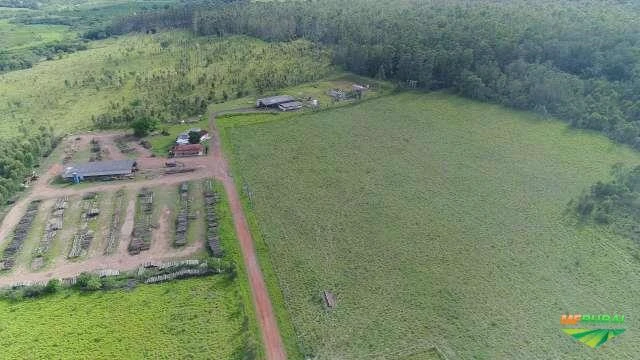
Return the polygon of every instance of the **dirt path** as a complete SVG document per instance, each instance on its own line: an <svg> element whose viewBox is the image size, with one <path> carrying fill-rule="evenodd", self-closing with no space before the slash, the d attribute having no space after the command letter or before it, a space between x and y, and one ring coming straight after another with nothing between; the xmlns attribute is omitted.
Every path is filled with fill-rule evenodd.
<svg viewBox="0 0 640 360"><path fill-rule="evenodd" d="M213 169L223 183L229 202L234 221L235 228L239 241L252 292L256 313L261 330L266 354L268 360L281 360L286 359L286 354L268 292L258 262L253 242L236 187L230 173L228 164L221 151L220 141L216 127L215 118L215 113L211 115L210 124L212 137L211 142Z"/></svg>

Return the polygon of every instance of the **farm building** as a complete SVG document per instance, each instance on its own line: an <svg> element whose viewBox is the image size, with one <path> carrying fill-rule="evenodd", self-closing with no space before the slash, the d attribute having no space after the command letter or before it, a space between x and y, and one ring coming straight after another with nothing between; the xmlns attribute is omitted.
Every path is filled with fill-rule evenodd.
<svg viewBox="0 0 640 360"><path fill-rule="evenodd" d="M63 179L76 182L77 183L84 180L106 179L115 178L120 178L132 176L135 173L137 164L135 160L115 160L111 161L101 161L75 164L66 168L62 175Z"/></svg>
<svg viewBox="0 0 640 360"><path fill-rule="evenodd" d="M364 92L368 90L368 88L362 85L357 84L353 84L352 87L352 91L357 92Z"/></svg>
<svg viewBox="0 0 640 360"><path fill-rule="evenodd" d="M285 111L296 110L301 109L303 105L302 103L295 101L290 101L292 102L283 103L278 105L278 107L281 111Z"/></svg>
<svg viewBox="0 0 640 360"><path fill-rule="evenodd" d="M204 153L204 146L201 144L188 144L184 145L176 145L170 150L169 155L173 157L179 157L202 156Z"/></svg>
<svg viewBox="0 0 640 360"><path fill-rule="evenodd" d="M286 95L282 95L280 96L276 96L258 99L257 99L256 103L256 107L267 107L276 108L281 104L292 102L295 100L293 97Z"/></svg>
<svg viewBox="0 0 640 360"><path fill-rule="evenodd" d="M186 145L190 143L189 140L190 142L189 134L192 132L196 132L200 134L200 142L203 142L210 139L210 136L206 130L204 130L197 128L193 128L178 135L176 139L176 144L179 145Z"/></svg>
<svg viewBox="0 0 640 360"><path fill-rule="evenodd" d="M347 97L345 91L338 89L332 89L327 92L327 95L332 98L336 101L345 100Z"/></svg>

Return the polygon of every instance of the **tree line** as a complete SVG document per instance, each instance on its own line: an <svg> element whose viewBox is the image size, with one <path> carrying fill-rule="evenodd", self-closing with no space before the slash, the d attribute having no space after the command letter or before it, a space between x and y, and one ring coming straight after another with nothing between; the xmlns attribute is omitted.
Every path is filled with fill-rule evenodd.
<svg viewBox="0 0 640 360"><path fill-rule="evenodd" d="M39 128L27 129L24 125L20 127L21 136L5 139L0 144L0 205L11 199L14 194L22 189L25 177L30 175L33 168L37 166L39 161L42 156L48 156L57 144L60 139L54 135L53 127L40 126Z"/></svg>
<svg viewBox="0 0 640 360"><path fill-rule="evenodd" d="M615 1L523 1L480 0L472 2L460 0L447 1L441 0L428 1L400 0L392 2L313 0L301 2L258 2L240 1L209 6L185 7L177 13L157 13L152 17L122 19L114 24L113 31L142 30L154 23L188 28L200 35L244 34L270 41L286 41L303 38L325 45L333 50L333 63L358 74L413 85L426 90L451 89L464 96L559 117L576 127L600 131L613 139L640 149L640 27L635 26L640 15L638 4Z"/></svg>
<svg viewBox="0 0 640 360"><path fill-rule="evenodd" d="M611 226L615 231L640 243L640 189L640 166L628 167L617 164L612 169L613 180L606 182L598 181L576 201L570 204L581 219L586 222L593 222L597 224Z"/></svg>

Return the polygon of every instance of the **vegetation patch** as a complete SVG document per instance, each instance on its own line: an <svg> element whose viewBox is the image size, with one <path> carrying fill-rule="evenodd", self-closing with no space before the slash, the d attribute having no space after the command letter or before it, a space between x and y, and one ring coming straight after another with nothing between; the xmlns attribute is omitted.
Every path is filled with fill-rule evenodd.
<svg viewBox="0 0 640 360"><path fill-rule="evenodd" d="M74 290L65 290L45 298L18 302L0 301L0 325L4 334L0 341L4 355L8 358L19 358L27 354L36 358L56 357L62 354L71 354L75 357L100 358L194 358L241 359L234 354L243 352L245 339L248 335L243 327L242 305L238 300L236 284L221 276L213 276L164 283L151 286L139 286L132 289L102 292L80 293ZM74 341L61 341L61 339L74 339ZM56 329L53 335L50 329ZM139 338L144 333L144 339Z"/></svg>
<svg viewBox="0 0 640 360"><path fill-rule="evenodd" d="M605 226L609 226L619 233L629 237L640 244L640 198L640 166L630 167L624 167L621 163L612 167L612 181L598 181L576 201L569 202L581 220Z"/></svg>

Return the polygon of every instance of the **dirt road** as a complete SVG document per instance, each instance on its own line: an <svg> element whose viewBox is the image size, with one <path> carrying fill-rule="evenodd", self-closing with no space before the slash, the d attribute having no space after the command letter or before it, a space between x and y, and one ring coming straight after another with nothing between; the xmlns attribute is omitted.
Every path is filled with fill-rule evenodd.
<svg viewBox="0 0 640 360"><path fill-rule="evenodd" d="M236 187L229 170L228 164L222 153L218 133L215 122L216 112L211 116L210 123L212 137L211 143L213 170L224 186L233 216L236 231L239 241L253 296L253 300L262 334L267 360L286 360L286 354L268 292L258 262L253 242Z"/></svg>

